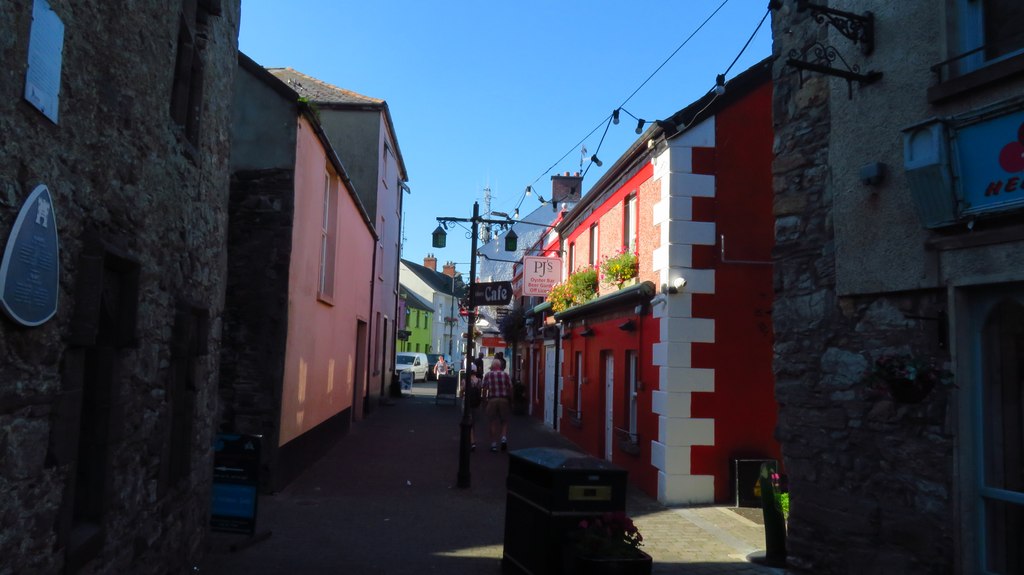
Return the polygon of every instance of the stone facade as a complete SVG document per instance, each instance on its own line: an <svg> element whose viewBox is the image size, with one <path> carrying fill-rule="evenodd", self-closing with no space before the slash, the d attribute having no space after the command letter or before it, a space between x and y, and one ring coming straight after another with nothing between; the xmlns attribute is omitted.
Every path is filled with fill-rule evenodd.
<svg viewBox="0 0 1024 575"><path fill-rule="evenodd" d="M41 326L24 329L5 317L0 320L0 563L0 573L181 573L198 562L208 521L221 317L224 293L230 98L237 46L239 0L150 3L50 0L49 4L65 26L58 123L53 123L23 99L33 7L32 0L11 0L0 13L0 134L0 234L5 242L23 201L38 184L46 184L53 196L60 248L59 304L55 317Z"/></svg>
<svg viewBox="0 0 1024 575"><path fill-rule="evenodd" d="M1020 93L1021 81L1005 76L950 97L938 98L932 66L963 51L950 31L960 16L953 2L815 2L857 14L875 12L876 45L870 55L789 0L782 1L773 12L774 54L779 57L774 83L775 299L774 312L776 397L780 407L778 430L790 486L789 555L791 565L817 573L977 573L981 556L976 509L984 507L976 482L977 468L987 457L974 449L984 422L972 408L983 386L977 375L986 366L973 351L977 314L970 305L972 295L1011 289L1021 278L1021 258L1006 251L1022 247L1006 216L961 220L957 225L930 231L917 218L911 182L904 167L903 130L937 115L953 123L985 106L1003 103ZM920 403L901 403L868 384L875 359L904 354L930 359L954 372L956 386L938 386ZM786 59L815 42L833 46L863 72L878 70L884 75L877 83L849 87L844 80L793 68ZM875 162L882 164L885 176L871 184L860 177L860 167Z"/></svg>

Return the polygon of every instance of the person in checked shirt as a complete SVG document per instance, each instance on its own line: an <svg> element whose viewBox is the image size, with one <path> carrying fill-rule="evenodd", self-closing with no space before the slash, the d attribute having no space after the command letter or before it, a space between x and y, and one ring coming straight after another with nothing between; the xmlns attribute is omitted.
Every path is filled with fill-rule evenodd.
<svg viewBox="0 0 1024 575"><path fill-rule="evenodd" d="M510 404L512 391L512 384L510 376L502 370L501 360L495 359L491 362L490 371L483 376L482 389L487 399L485 412L489 419L491 444L490 451L498 452L498 438L500 432L500 451L507 451L507 438L511 408Z"/></svg>

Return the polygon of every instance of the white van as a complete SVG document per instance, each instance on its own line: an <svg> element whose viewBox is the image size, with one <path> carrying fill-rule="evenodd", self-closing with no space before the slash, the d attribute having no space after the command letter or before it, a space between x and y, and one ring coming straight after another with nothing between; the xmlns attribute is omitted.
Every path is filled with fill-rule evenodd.
<svg viewBox="0 0 1024 575"><path fill-rule="evenodd" d="M399 352L396 357L396 363L395 370L399 373L408 370L412 372L414 381L424 381L427 379L428 365L428 359L425 353L411 352Z"/></svg>

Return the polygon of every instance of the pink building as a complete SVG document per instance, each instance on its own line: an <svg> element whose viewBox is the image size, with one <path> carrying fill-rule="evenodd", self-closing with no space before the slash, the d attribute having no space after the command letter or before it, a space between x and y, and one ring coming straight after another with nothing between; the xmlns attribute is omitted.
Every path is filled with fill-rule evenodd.
<svg viewBox="0 0 1024 575"><path fill-rule="evenodd" d="M311 462L361 414L373 370L370 343L377 314L371 281L347 281L343 278L380 278L375 270L380 254L379 236L347 173L316 115L297 93L247 57L240 53L233 114L232 183L229 212L228 273L221 380L222 430L262 435L271 488L278 488Z"/></svg>
<svg viewBox="0 0 1024 575"><path fill-rule="evenodd" d="M269 68L269 72L315 106L317 118L348 171L352 189L365 208L377 236L375 257L372 263L372 277L369 369L366 387L360 391L361 401L355 406L354 417L361 420L364 412L372 409L386 392L394 367L399 307L398 295L401 219L403 194L408 191L406 171L388 105L384 100L367 96L332 85L289 68Z"/></svg>

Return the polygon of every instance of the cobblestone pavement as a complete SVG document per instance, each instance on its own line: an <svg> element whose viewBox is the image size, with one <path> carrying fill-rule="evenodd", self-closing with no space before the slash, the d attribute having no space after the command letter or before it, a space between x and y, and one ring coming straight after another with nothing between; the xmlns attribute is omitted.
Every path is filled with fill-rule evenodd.
<svg viewBox="0 0 1024 575"><path fill-rule="evenodd" d="M271 532L265 540L250 544L240 535L213 533L206 559L198 568L201 573L215 575L309 574L501 574L508 456L486 450L484 421L478 421L475 428L479 445L471 460L472 485L468 490L455 487L461 412L458 406L434 404L434 384L416 384L411 394L381 408L359 423L322 458L279 493L260 497L257 533ZM763 527L725 507L666 508L636 489L630 491L627 508L645 537L645 550L653 556L655 574L781 574L785 571L751 564L744 557L763 545ZM510 450L531 447L574 447L568 441L531 418L515 416L509 438Z"/></svg>

